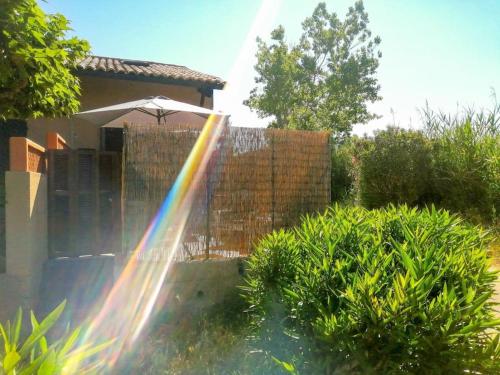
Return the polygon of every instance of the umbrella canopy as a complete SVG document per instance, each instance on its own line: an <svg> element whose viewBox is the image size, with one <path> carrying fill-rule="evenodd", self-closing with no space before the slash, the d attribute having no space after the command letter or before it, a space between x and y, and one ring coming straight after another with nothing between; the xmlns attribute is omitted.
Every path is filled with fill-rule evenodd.
<svg viewBox="0 0 500 375"><path fill-rule="evenodd" d="M100 125L105 125L113 122L112 127L121 127L125 121L130 122L131 119L138 119L137 115L140 114L149 118L154 118L159 125L163 120L166 124L166 117L180 113L191 113L205 118L212 114L221 116L224 114L209 109L177 101L168 98L163 96L156 96L143 99L114 105L78 113L73 116ZM129 118L128 114L134 114L135 117Z"/></svg>

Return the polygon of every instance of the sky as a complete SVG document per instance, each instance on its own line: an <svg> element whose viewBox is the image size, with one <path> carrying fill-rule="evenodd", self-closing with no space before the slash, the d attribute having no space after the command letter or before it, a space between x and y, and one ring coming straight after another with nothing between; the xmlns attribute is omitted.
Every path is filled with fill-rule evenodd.
<svg viewBox="0 0 500 375"><path fill-rule="evenodd" d="M48 13L60 12L70 20L74 33L90 42L93 54L105 56L154 61L188 66L193 69L221 77L229 82L229 90L215 95L215 107L231 113L233 124L243 126L265 126L269 120L261 119L242 104L254 86L254 71L256 46L255 37L269 38L270 31L278 25L285 26L287 43L294 44L301 35L301 22L311 14L318 1L310 0L266 0L264 5L258 0L52 0L40 5ZM418 128L420 124L418 109L423 107L427 100L432 108L454 113L459 107L492 108L492 90L496 90L500 102L500 0L365 0L364 4L369 15L371 31L382 38L381 48L382 56L377 75L381 89L382 100L368 107L381 117L366 124L353 126L356 134L371 133L390 124L406 127ZM341 0L326 1L328 9L343 18L353 1Z"/></svg>

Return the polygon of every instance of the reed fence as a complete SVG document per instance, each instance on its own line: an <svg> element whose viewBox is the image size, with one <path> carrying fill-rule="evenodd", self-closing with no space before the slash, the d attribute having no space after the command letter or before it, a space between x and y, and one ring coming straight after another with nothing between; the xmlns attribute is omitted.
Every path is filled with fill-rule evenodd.
<svg viewBox="0 0 500 375"><path fill-rule="evenodd" d="M260 237L273 230L297 224L302 215L321 210L330 203L330 156L329 133L270 129L246 128L226 126L210 161L204 178L196 187L195 198L189 215L177 259L246 256ZM203 127L193 125L159 126L134 125L125 128L123 184L124 210L124 247L128 252L136 245L174 182Z"/></svg>

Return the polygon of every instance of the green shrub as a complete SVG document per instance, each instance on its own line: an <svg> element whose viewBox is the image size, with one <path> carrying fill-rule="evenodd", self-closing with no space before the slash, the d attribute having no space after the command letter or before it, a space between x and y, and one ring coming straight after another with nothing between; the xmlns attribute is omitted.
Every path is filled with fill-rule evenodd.
<svg viewBox="0 0 500 375"><path fill-rule="evenodd" d="M343 155L332 161L332 173L341 166L339 175L355 175L359 169L358 191L352 194L359 196L360 203L367 208L375 208L382 207L390 203L416 206L435 205L461 214L476 223L497 224L500 210L500 104L495 104L491 110L467 110L451 115L433 111L427 107L422 111L423 131L418 131L390 128L375 133L374 137L367 137L350 144L355 146L342 151L351 155ZM332 196L336 197L336 186L332 183ZM349 160L349 156L354 162L348 165L342 160Z"/></svg>
<svg viewBox="0 0 500 375"><path fill-rule="evenodd" d="M500 208L500 104L496 104L491 111L481 111L467 110L462 114L457 114L453 116L435 112L426 107L423 112L424 129L426 134L433 142L433 170L434 188L439 198L439 204L443 207L463 214L477 222L495 223L498 219Z"/></svg>
<svg viewBox="0 0 500 375"><path fill-rule="evenodd" d="M376 132L372 141L364 140L367 144L360 154L360 200L364 207L371 208L376 208L384 206L390 203L397 204L408 204L412 206L428 203L433 194L431 144L421 132L391 127L386 130Z"/></svg>
<svg viewBox="0 0 500 375"><path fill-rule="evenodd" d="M332 147L331 160L331 198L332 202L347 203L354 200L357 182L357 174L356 161L354 155L354 146L352 142L347 142L340 145L335 145Z"/></svg>
<svg viewBox="0 0 500 375"><path fill-rule="evenodd" d="M485 373L500 371L500 347L497 334L495 339L490 331L498 331L500 322L493 320L493 304L490 300L496 275L490 271L486 250L487 236L478 228L462 223L456 216L431 208L420 211L402 206L370 211L359 207L345 208L335 206L319 216L305 218L299 227L287 231L273 232L260 242L249 260L244 295L250 304L256 326L266 327L270 321L287 335L290 341L301 341L291 361L294 367L305 373L382 373L448 374L469 371ZM287 362L287 357L276 356Z"/></svg>
<svg viewBox="0 0 500 375"><path fill-rule="evenodd" d="M32 333L22 341L22 319L23 313L20 308L12 325L9 320L5 325L0 324L0 370L0 374L11 375L28 375L36 373L42 375L48 375L65 373L63 370L66 365L86 361L84 366L79 369L79 373L97 373L104 363L96 362L88 362L88 359L107 347L110 343L105 343L98 346L75 347L82 333L81 328L77 328L69 334L49 345L45 335L56 323L64 309L65 303L64 301L39 324L32 311L31 315Z"/></svg>

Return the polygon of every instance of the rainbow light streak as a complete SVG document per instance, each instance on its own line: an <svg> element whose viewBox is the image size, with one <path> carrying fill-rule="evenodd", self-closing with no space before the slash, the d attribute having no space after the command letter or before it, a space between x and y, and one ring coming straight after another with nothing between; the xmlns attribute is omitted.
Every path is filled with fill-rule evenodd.
<svg viewBox="0 0 500 375"><path fill-rule="evenodd" d="M90 322L84 338L80 344L82 346L114 339L114 343L107 353L107 364L113 366L123 350L129 348L137 338L150 316L182 237L196 190L206 170L208 163L227 120L224 116L210 116L175 182L154 218L149 225L139 243L132 253L128 262L94 318ZM153 249L162 249L161 259L149 260L142 258ZM68 374L77 372L80 363L67 363L63 372ZM169 241L165 241L167 234Z"/></svg>
<svg viewBox="0 0 500 375"><path fill-rule="evenodd" d="M180 173L157 213L147 228L142 238L132 253L125 267L102 304L95 307L95 313L88 323L88 328L79 344L80 349L112 339L113 343L103 354L103 360L111 369L123 352L130 348L138 337L150 317L167 274L173 262L178 246L181 241L197 190L206 172L209 161L226 124L226 117L212 115L208 119ZM277 13L280 1L263 0L231 72L229 82L237 82L241 76L240 67L251 58L252 50L257 33L265 29L264 22L270 26L270 21ZM62 374L75 374L82 366L81 362L66 362ZM148 258L148 254L153 256L156 250L161 250L160 259Z"/></svg>

